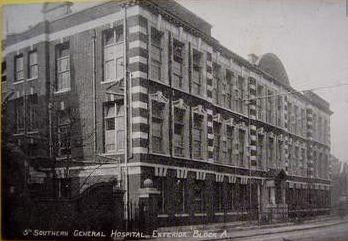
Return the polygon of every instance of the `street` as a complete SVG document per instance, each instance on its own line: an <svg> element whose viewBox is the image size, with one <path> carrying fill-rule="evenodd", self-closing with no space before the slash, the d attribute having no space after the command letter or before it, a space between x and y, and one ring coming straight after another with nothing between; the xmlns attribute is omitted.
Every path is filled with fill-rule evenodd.
<svg viewBox="0 0 348 241"><path fill-rule="evenodd" d="M225 240L246 241L300 241L298 240L305 241L344 241L348 240L348 223L343 223L332 226L323 227L304 230L300 230L288 232L278 233L266 235L262 235L244 238L239 238L227 239Z"/></svg>

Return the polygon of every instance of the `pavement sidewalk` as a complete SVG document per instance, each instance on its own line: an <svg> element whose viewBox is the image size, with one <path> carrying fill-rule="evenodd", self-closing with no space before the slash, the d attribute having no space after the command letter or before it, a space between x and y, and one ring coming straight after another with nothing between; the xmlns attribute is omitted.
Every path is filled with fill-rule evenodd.
<svg viewBox="0 0 348 241"><path fill-rule="evenodd" d="M272 234L286 232L290 232L335 225L343 223L348 223L348 219L341 219L337 217L329 216L323 216L312 220L308 220L301 224L287 223L282 223L258 226L254 224L249 225L245 222L239 222L220 224L201 225L176 227L165 228L159 229L155 240L188 240L186 241L195 240L218 240L227 239L244 238L256 236Z"/></svg>

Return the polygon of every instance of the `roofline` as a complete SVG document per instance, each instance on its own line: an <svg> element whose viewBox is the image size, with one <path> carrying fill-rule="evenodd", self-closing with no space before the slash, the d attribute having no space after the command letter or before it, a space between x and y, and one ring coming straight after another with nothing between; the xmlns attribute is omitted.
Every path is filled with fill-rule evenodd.
<svg viewBox="0 0 348 241"><path fill-rule="evenodd" d="M208 35L199 29L196 28L191 24L179 18L161 7L156 0L134 0L135 4L141 5L145 3L149 3L153 6L165 13L166 16L176 21L180 24L188 31L192 34L197 35L211 45L213 49L220 52L228 58L231 58L238 63L255 71L260 74L268 80L282 87L293 94L307 101L330 114L334 113L329 109L324 109L316 104L303 94L296 90L292 87L287 85L276 79L271 75L260 68L254 64L251 63L247 60L221 44L218 40L210 35ZM45 20L38 23L33 27L29 29L23 31L19 33L11 34L6 36L12 35L13 36L23 34L37 27L41 24L54 22L60 19L68 17L81 12L88 11L92 8L96 8L103 5L108 3L115 2L115 0L107 0L101 2L89 8L67 14L59 18L49 22ZM175 1L169 0L180 6L187 11L212 28L212 25L183 6ZM127 0L120 0L116 2L121 4L127 2ZM325 100L316 94L320 98L325 101Z"/></svg>

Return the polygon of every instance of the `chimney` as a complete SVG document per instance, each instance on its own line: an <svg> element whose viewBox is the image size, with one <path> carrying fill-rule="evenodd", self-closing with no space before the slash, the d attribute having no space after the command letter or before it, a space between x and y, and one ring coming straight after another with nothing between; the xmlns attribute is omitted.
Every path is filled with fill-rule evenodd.
<svg viewBox="0 0 348 241"><path fill-rule="evenodd" d="M56 3L52 2L48 3L44 3L41 12L42 12L44 16L44 20L51 21L55 20L70 13L71 13L71 5L73 5L73 3L71 2L58 2Z"/></svg>
<svg viewBox="0 0 348 241"><path fill-rule="evenodd" d="M253 64L256 65L257 62L259 58L256 54L251 53L251 54L248 55L248 61Z"/></svg>

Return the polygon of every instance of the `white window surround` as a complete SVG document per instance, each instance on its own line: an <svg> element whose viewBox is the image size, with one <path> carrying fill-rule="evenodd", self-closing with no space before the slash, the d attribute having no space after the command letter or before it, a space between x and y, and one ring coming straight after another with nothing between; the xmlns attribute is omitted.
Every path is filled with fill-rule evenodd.
<svg viewBox="0 0 348 241"><path fill-rule="evenodd" d="M163 109L162 111L164 112L162 122L162 130L160 131L164 132L169 131L168 124L169 123L168 116L168 110L169 100L165 97L161 91L158 91L152 94L149 94L149 99L150 99L149 103L150 107L150 132L149 149L150 153L158 155L169 155L169 144L168 135L162 135L163 140L162 143L162 152L154 152L152 140L153 134L153 119L152 121L153 115L153 102L156 102L163 105Z"/></svg>
<svg viewBox="0 0 348 241"><path fill-rule="evenodd" d="M207 113L204 109L202 105L198 105L198 106L192 108L192 124L194 127L194 115L196 114L202 117L202 132L203 130L201 142L202 147L201 152L201 158L195 158L194 154L192 152L192 159L197 160L206 160L207 158L206 150L207 150L206 144L207 142L207 124L206 126L207 120ZM192 137L192 146L194 141L194 140ZM190 131L193 131L193 127L192 130ZM194 132L190 133L193 134L193 133Z"/></svg>
<svg viewBox="0 0 348 241"><path fill-rule="evenodd" d="M172 129L173 137L175 137L175 126L176 122L175 121L176 109L183 111L183 122L182 126L183 130L181 131L184 131L182 135L183 141L182 152L184 153L181 155L176 155L175 148L177 147L175 142L176 140L177 139L173 138L172 153L173 156L176 156L182 158L188 157L189 151L187 147L189 143L189 135L188 137L189 129L189 108L185 103L183 99L178 99L178 100L172 102L172 119L173 117L172 125Z"/></svg>

